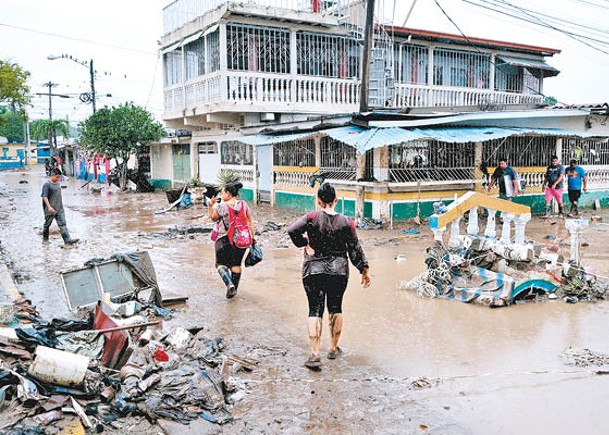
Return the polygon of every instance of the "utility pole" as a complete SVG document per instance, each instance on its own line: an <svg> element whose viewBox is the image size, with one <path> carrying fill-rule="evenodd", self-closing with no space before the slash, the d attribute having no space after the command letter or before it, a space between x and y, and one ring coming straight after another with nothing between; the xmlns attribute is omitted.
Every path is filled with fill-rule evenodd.
<svg viewBox="0 0 609 435"><path fill-rule="evenodd" d="M364 49L362 59L362 76L360 90L360 114L368 111L369 88L370 74L371 54L374 37L374 18L375 0L367 0L366 19L364 31ZM366 162L366 154L357 150L356 153L357 157L356 172L356 192L355 219L357 223L361 222L364 216L365 194L365 189L361 182L365 178Z"/></svg>
<svg viewBox="0 0 609 435"><path fill-rule="evenodd" d="M89 67L90 73L90 85L91 89L92 105L93 114L97 113L96 112L96 104L95 81L95 73L93 59L92 60L91 58Z"/></svg>
<svg viewBox="0 0 609 435"><path fill-rule="evenodd" d="M49 149L52 155L55 148L53 142L53 129L51 128L52 122L52 97L53 95L51 91L53 87L57 86L57 84L50 81L42 85L48 87L48 98L49 106L48 110L49 118L49 137L48 141L49 145Z"/></svg>

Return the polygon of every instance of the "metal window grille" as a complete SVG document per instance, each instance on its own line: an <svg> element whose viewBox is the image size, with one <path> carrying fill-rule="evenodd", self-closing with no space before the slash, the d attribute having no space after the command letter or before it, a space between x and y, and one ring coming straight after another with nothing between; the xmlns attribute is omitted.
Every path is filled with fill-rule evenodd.
<svg viewBox="0 0 609 435"><path fill-rule="evenodd" d="M399 83L412 84L427 84L428 80L429 48L408 44L394 44L394 58L395 78Z"/></svg>
<svg viewBox="0 0 609 435"><path fill-rule="evenodd" d="M490 67L490 55L488 54L442 49L434 49L434 85L447 86L477 88L481 88L485 89L489 88Z"/></svg>
<svg viewBox="0 0 609 435"><path fill-rule="evenodd" d="M277 166L296 166L300 167L307 166L315 166L315 143L314 139L306 139L304 140L299 140L286 142L274 145L273 148L273 164Z"/></svg>
<svg viewBox="0 0 609 435"><path fill-rule="evenodd" d="M198 154L217 154L218 152L218 147L216 143L217 142L200 142L202 143L197 143L198 150Z"/></svg>
<svg viewBox="0 0 609 435"><path fill-rule="evenodd" d="M539 73L540 72L535 70L531 71L525 68L523 73L524 85L523 94L530 94L537 95L540 93L542 80L541 78L535 75L535 72Z"/></svg>
<svg viewBox="0 0 609 435"><path fill-rule="evenodd" d="M334 179L343 179L350 180L355 178L356 172L356 151L354 147L345 144L329 137L324 137L321 141L321 163L320 172L325 173L327 178Z"/></svg>
<svg viewBox="0 0 609 435"><path fill-rule="evenodd" d="M206 67L205 69L208 74L215 71L219 71L220 67L220 45L219 30L215 30L215 31L205 36L206 51L207 55L206 62Z"/></svg>
<svg viewBox="0 0 609 435"><path fill-rule="evenodd" d="M513 136L508 138L491 140L483 142L483 153L482 160L489 168L498 165L499 158L507 158L508 164L515 167L544 167L549 164L551 156L556 153L556 137L546 136Z"/></svg>
<svg viewBox="0 0 609 435"><path fill-rule="evenodd" d="M577 160L579 164L586 165L609 165L609 142L605 140L571 139L566 139L563 141L562 156L562 164L567 165L571 159Z"/></svg>
<svg viewBox="0 0 609 435"><path fill-rule="evenodd" d="M297 37L298 74L314 76L335 77L342 78L359 76L361 57L361 48L355 39L338 36L307 32L297 32L296 39Z"/></svg>
<svg viewBox="0 0 609 435"><path fill-rule="evenodd" d="M284 29L234 24L227 24L228 70L251 71L274 73L290 73L290 32Z"/></svg>
<svg viewBox="0 0 609 435"><path fill-rule="evenodd" d="M495 70L495 90L506 92L514 92L519 93L522 89L523 78L522 75L522 69L516 67L508 64L497 64Z"/></svg>
<svg viewBox="0 0 609 435"><path fill-rule="evenodd" d="M473 143L458 144L435 141L412 141L397 145L389 146L390 164L390 180L397 182L438 181L470 180L474 178L475 147Z"/></svg>
<svg viewBox="0 0 609 435"><path fill-rule="evenodd" d="M176 50L171 52L164 54L164 67L165 73L164 77L165 85L167 86L183 82L182 81L182 68L181 63L182 55L181 50Z"/></svg>
<svg viewBox="0 0 609 435"><path fill-rule="evenodd" d="M221 164L238 165L253 165L253 146L237 141L223 141L221 144Z"/></svg>
<svg viewBox="0 0 609 435"><path fill-rule="evenodd" d="M199 39L184 46L184 50L186 66L186 80L188 80L205 74L205 45L203 39Z"/></svg>

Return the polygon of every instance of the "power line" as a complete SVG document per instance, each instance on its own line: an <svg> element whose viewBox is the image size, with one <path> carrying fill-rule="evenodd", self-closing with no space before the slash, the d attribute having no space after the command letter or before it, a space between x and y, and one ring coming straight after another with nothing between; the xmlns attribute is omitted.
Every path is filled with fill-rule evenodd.
<svg viewBox="0 0 609 435"><path fill-rule="evenodd" d="M502 7L496 3L485 0L479 0L483 3L487 4L487 6L475 2L470 0L462 0L463 2L488 10L511 17L515 19L524 21L535 25L553 30L563 34L595 50L609 55L609 52L597 47L592 44L582 40L579 38L594 39L582 35L571 32L569 32L547 23L534 15L525 11L521 11L519 7L507 3L515 9L516 9L525 14L525 17L519 15L515 15L504 10L498 9L488 6L489 4L498 8ZM609 42L596 41L603 44L609 44ZM527 15L530 18L526 18Z"/></svg>
<svg viewBox="0 0 609 435"><path fill-rule="evenodd" d="M24 31L34 33L75 41L101 46L128 51L135 52L148 55L157 55L157 52L151 52L117 45L105 43L79 38L38 30L24 27L16 26L4 23L0 23L0 27L1 26Z"/></svg>

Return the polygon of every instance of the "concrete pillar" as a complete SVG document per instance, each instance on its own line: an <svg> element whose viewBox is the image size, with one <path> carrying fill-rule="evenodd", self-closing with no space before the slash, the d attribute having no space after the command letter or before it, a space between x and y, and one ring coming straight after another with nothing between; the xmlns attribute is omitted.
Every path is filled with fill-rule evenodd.
<svg viewBox="0 0 609 435"><path fill-rule="evenodd" d="M479 231L478 211L478 207L474 207L470 209L469 213L469 217L467 229L467 234L472 235L478 235Z"/></svg>
<svg viewBox="0 0 609 435"><path fill-rule="evenodd" d="M569 230L570 234L570 240L571 244L570 255L571 255L570 260L577 265L581 264L580 263L580 257L581 235L584 228L588 226L588 221L584 219L567 219L565 222L565 227Z"/></svg>
<svg viewBox="0 0 609 435"><path fill-rule="evenodd" d="M517 244L525 244L525 231L526 225L531 219L531 214L524 214L516 217L515 222L515 238L514 242Z"/></svg>
<svg viewBox="0 0 609 435"><path fill-rule="evenodd" d="M315 153L315 167L320 168L322 163L321 154L321 136L319 135L315 135L314 137Z"/></svg>
<svg viewBox="0 0 609 435"><path fill-rule="evenodd" d="M496 210L488 208L487 209L488 215L486 228L484 234L485 237L494 238L496 238Z"/></svg>
<svg viewBox="0 0 609 435"><path fill-rule="evenodd" d="M221 79L220 82L220 101L226 101L228 97L227 76L228 72L227 59L228 53L227 30L225 23L219 23L219 34L220 56L220 69L219 71Z"/></svg>
<svg viewBox="0 0 609 435"><path fill-rule="evenodd" d="M515 217L514 213L508 213L502 212L503 225L502 229L502 233L500 241L504 244L508 244L511 243L511 224Z"/></svg>

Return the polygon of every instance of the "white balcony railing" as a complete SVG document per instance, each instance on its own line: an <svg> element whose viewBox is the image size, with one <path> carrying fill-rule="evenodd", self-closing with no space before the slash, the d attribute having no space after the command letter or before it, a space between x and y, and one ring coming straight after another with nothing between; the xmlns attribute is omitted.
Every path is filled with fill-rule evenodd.
<svg viewBox="0 0 609 435"><path fill-rule="evenodd" d="M492 109L497 106L510 105L537 104L543 102L543 97L539 95L522 94L505 92L494 91L486 89L417 85L409 84L396 84L394 103L394 107L402 108L415 107L439 107L462 106L475 106L485 109Z"/></svg>
<svg viewBox="0 0 609 435"><path fill-rule="evenodd" d="M229 71L225 77L217 72L190 80L184 85L177 85L165 88L164 92L165 112L173 112L192 109L211 103L234 103L218 110L240 111L249 108L257 110L282 111L282 104L287 111L296 109L308 113L350 113L357 110L359 102L360 84L356 79L350 79L304 76L294 76L286 74L271 74L254 72ZM393 105L397 108L425 107L476 106L482 109L491 109L506 105L539 104L542 100L542 96L493 91L480 89L397 84ZM221 90L224 82L225 89Z"/></svg>
<svg viewBox="0 0 609 435"><path fill-rule="evenodd" d="M243 7L251 6L254 7L258 6L266 8L274 8L298 12L320 13L326 15L330 13L336 14L346 6L354 2L354 0L334 0L330 1L324 0L243 0L239 1L229 0L176 0L163 9L163 28L164 34L169 33L185 24L208 12L227 4Z"/></svg>

